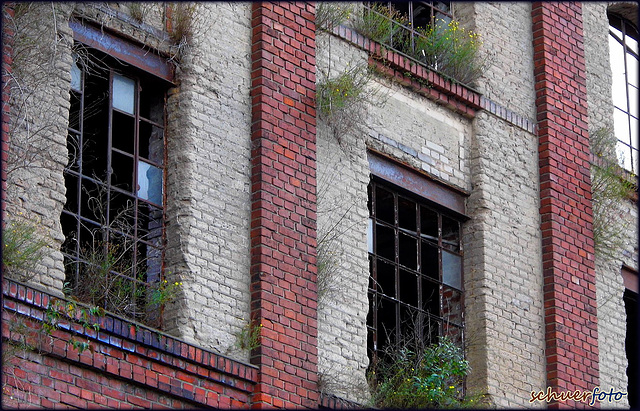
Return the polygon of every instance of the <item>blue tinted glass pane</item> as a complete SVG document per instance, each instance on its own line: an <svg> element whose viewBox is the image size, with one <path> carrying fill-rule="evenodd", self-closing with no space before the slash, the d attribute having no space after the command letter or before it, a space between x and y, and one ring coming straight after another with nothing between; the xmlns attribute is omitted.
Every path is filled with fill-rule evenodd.
<svg viewBox="0 0 640 411"><path fill-rule="evenodd" d="M138 187L137 194L139 198L147 200L159 205L162 205L163 201L163 176L162 169L141 161L138 161Z"/></svg>
<svg viewBox="0 0 640 411"><path fill-rule="evenodd" d="M113 107L134 115L134 98L135 82L134 80L115 74L113 81Z"/></svg>

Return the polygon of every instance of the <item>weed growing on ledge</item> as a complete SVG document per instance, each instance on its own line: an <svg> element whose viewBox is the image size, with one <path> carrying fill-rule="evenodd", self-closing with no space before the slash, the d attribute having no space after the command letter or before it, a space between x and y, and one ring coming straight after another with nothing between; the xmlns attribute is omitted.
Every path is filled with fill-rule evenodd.
<svg viewBox="0 0 640 411"><path fill-rule="evenodd" d="M611 129L601 128L590 134L591 151L595 159L592 169L593 229L593 235L596 254L608 258L619 258L624 245L626 228L624 221L620 216L620 205L632 195L637 188L632 180L625 176L616 159L615 149L617 140ZM635 181L635 176L631 176Z"/></svg>
<svg viewBox="0 0 640 411"><path fill-rule="evenodd" d="M415 47L411 49L405 45L405 50L408 54L429 67L464 84L470 84L482 75L486 67L485 62L479 60L478 56L482 42L479 35L460 26L456 20L446 21L437 19L434 25L415 30L419 35L415 37Z"/></svg>
<svg viewBox="0 0 640 411"><path fill-rule="evenodd" d="M319 29L331 30L335 27L350 19L353 14L353 6L350 4L337 4L326 2L318 2L316 9L316 27Z"/></svg>
<svg viewBox="0 0 640 411"><path fill-rule="evenodd" d="M258 347L259 347L259 343L260 329L262 326L262 324L257 324L253 321L248 321L243 327L236 335L236 341L235 345L237 348L250 351Z"/></svg>
<svg viewBox="0 0 640 411"><path fill-rule="evenodd" d="M366 37L374 41L385 44L391 47L402 44L402 38L404 34L402 26L407 24L407 18L398 11L383 4L374 3L371 7L367 7L360 16L352 19L352 23L354 30Z"/></svg>
<svg viewBox="0 0 640 411"><path fill-rule="evenodd" d="M2 265L3 273L9 278L21 281L27 281L31 279L35 276L35 268L44 256L44 250L47 245L45 241L40 238L36 224L26 220L16 220L7 221L6 227L2 230Z"/></svg>
<svg viewBox="0 0 640 411"><path fill-rule="evenodd" d="M436 19L430 24L424 27L412 27L406 16L391 7L379 4L375 4L370 7L365 7L361 16L352 19L354 30L366 37L387 47L391 48L460 83L470 85L482 75L488 66L487 59L481 59L479 51L482 44L480 35L464 28L455 20L446 21L441 19Z"/></svg>
<svg viewBox="0 0 640 411"><path fill-rule="evenodd" d="M380 104L382 100L380 91L368 86L374 75L374 71L365 64L354 64L335 76L331 76L329 72L321 72L317 85L316 94L316 101L319 117L329 126L337 140L341 142L344 135L351 132L364 132L363 128L366 123L365 119L367 106Z"/></svg>

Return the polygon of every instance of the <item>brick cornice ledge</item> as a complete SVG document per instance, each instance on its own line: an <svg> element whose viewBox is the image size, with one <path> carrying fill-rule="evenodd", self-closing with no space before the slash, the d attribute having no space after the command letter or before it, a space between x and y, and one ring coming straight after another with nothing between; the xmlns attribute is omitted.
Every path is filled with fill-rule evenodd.
<svg viewBox="0 0 640 411"><path fill-rule="evenodd" d="M238 407L247 405L257 379L257 367L231 359L164 334L157 330L108 314L101 317L92 317L89 321L99 323L99 331L89 328L83 328L80 321L70 321L61 317L57 328L50 335L51 344L44 344L40 352L98 370L107 375L127 379L151 389L170 394L193 403L214 407ZM2 342L22 338L3 324L21 314L35 331L41 328L50 302L56 300L67 301L46 292L12 280L2 279L2 295L3 317ZM80 353L69 343L74 336L89 340L92 349Z"/></svg>
<svg viewBox="0 0 640 411"><path fill-rule="evenodd" d="M424 96L468 118L474 118L478 111L484 110L514 126L533 134L537 133L536 122L518 114L495 102L466 86L450 80L410 58L400 53L385 47L379 43L369 39L346 26L338 26L330 30L332 34L353 44L369 53L369 64L380 73L390 78Z"/></svg>

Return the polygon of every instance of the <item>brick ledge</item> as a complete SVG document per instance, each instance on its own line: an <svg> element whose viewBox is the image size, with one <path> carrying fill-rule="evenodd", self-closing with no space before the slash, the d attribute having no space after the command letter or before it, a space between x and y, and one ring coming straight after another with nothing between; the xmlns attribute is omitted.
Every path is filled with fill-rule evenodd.
<svg viewBox="0 0 640 411"><path fill-rule="evenodd" d="M447 79L438 73L429 69L411 58L367 38L347 26L337 26L328 32L370 53L369 64L386 76L438 103L470 119L474 118L478 111L484 110L514 126L537 135L537 127L536 122L518 114L487 98L469 87Z"/></svg>
<svg viewBox="0 0 640 411"><path fill-rule="evenodd" d="M114 377L127 379L152 389L171 394L183 399L210 406L237 406L246 405L258 377L257 367L235 360L167 335L158 330L128 321L108 313L103 317L90 319L99 323L100 330L84 329L79 322L61 320L58 328L51 333L52 343L43 349L46 354L92 368ZM21 315L38 327L42 322L49 303L53 299L70 301L14 280L3 279L2 306L7 317ZM68 343L73 335L86 338L91 342L94 352L87 350L80 354ZM16 339L9 327L3 325L3 341ZM229 398L222 398L222 389ZM147 376L151 370L153 377ZM3 323L9 318L3 318Z"/></svg>

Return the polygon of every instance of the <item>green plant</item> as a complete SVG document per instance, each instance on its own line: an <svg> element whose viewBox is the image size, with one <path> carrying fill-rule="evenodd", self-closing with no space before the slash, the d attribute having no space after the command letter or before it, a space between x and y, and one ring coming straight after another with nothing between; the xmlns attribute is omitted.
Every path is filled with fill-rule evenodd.
<svg viewBox="0 0 640 411"><path fill-rule="evenodd" d="M415 31L420 35L415 37L415 47L410 55L430 67L462 83L469 84L476 80L484 71L485 65L477 56L482 43L479 35L460 26L459 22L455 20L447 22L438 18L435 23L425 28L419 28Z"/></svg>
<svg viewBox="0 0 640 411"><path fill-rule="evenodd" d="M84 329L90 328L96 331L100 331L100 326L94 319L105 315L105 311L100 307L86 307L78 304L74 301L66 301L54 298L49 303L44 317L43 326L43 331L50 336L52 332L59 327L59 323L61 319L73 321L78 321ZM80 353L86 350L93 351L93 347L88 338L85 340L79 340L73 335L68 343Z"/></svg>
<svg viewBox="0 0 640 411"><path fill-rule="evenodd" d="M369 85L374 75L373 71L364 63L351 64L347 63L347 68L335 76L330 76L330 71L321 73L318 79L316 91L316 101L319 117L329 126L337 140L341 142L344 135L350 132L364 132L364 126L366 118L367 107L373 105L379 105L383 99L379 90Z"/></svg>
<svg viewBox="0 0 640 411"><path fill-rule="evenodd" d="M464 380L470 369L468 363L465 359L461 348L446 337L441 337L439 342L422 348L408 345L395 346L386 350L382 358L373 364L369 372L369 378L372 394L371 401L374 406L384 408L446 408L478 405L479 397L464 397L462 390Z"/></svg>
<svg viewBox="0 0 640 411"><path fill-rule="evenodd" d="M318 2L316 9L316 26L320 29L330 30L346 21L350 19L353 13L353 6L350 4L337 4L330 2Z"/></svg>
<svg viewBox="0 0 640 411"><path fill-rule="evenodd" d="M155 306L162 306L167 303L172 301L176 298L178 290L182 286L182 282L178 282L170 283L166 280L162 281L153 283L148 287L148 304Z"/></svg>
<svg viewBox="0 0 640 411"><path fill-rule="evenodd" d="M236 341L235 346L240 349L247 350L252 350L259 347L260 328L262 327L262 324L257 324L253 321L248 321L236 335Z"/></svg>
<svg viewBox="0 0 640 411"><path fill-rule="evenodd" d="M403 30L401 26L407 24L407 18L392 7L385 4L375 3L370 8L366 8L361 15L352 20L353 27L357 32L370 39L377 42L386 44L391 46L402 43Z"/></svg>
<svg viewBox="0 0 640 411"><path fill-rule="evenodd" d="M2 260L3 272L7 277L21 281L26 281L32 278L35 274L35 268L44 256L44 250L48 244L41 238L36 224L27 220L16 219L7 222L6 226L2 231Z"/></svg>
<svg viewBox="0 0 640 411"><path fill-rule="evenodd" d="M591 151L595 160L592 167L593 231L596 254L608 258L618 258L624 245L626 225L620 214L620 206L624 200L628 199L637 188L633 182L626 176L616 160L616 144L617 140L611 129L601 128L590 134Z"/></svg>
<svg viewBox="0 0 640 411"><path fill-rule="evenodd" d="M321 114L328 116L346 108L350 105L357 101L364 91L368 78L364 74L366 69L361 66L355 66L341 73L337 76L321 82L317 85L317 107Z"/></svg>
<svg viewBox="0 0 640 411"><path fill-rule="evenodd" d="M147 274L145 267L146 262L143 258L135 267L132 263L132 257L130 253L130 248L127 244L107 243L99 241L92 245L81 249L81 262L71 264L78 264L78 275L72 286L67 287L66 293L89 305L103 307L114 314L137 320L152 326L161 327L160 309L166 304L175 299L182 283L176 282L171 283L166 280L148 283L146 280Z"/></svg>

